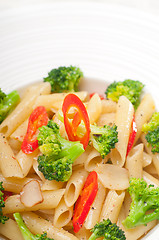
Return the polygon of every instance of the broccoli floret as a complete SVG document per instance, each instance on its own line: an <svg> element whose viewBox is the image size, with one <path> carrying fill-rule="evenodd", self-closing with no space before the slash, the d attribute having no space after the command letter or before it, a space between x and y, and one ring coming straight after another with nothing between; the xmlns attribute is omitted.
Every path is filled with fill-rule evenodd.
<svg viewBox="0 0 159 240"><path fill-rule="evenodd" d="M149 122L150 123L146 123L142 126L142 130L144 133L148 133L147 132L155 130L159 125L159 112L157 112L153 113L153 114Z"/></svg>
<svg viewBox="0 0 159 240"><path fill-rule="evenodd" d="M124 95L124 96L128 98L131 103L133 104L135 109L137 108L140 102L140 95L144 86L140 81L136 81L128 79L129 80L125 80L122 82L114 82L108 86L105 93L107 98L111 99L116 102L118 102L120 96Z"/></svg>
<svg viewBox="0 0 159 240"><path fill-rule="evenodd" d="M81 155L84 151L83 145L81 143L77 142L72 142L65 139L60 136L59 129L58 125L52 120L50 120L47 126L42 126L44 127L39 128L39 134L37 138L38 140L39 148L43 155L39 156L38 159L38 163L39 163L38 167L39 171L41 171L46 179L50 180L63 181L61 182L68 181L72 173L72 165L76 158Z"/></svg>
<svg viewBox="0 0 159 240"><path fill-rule="evenodd" d="M74 91L78 91L78 87L80 80L83 75L82 71L78 68L74 66L71 66L67 67L61 66L61 67L53 69L49 72L47 77L45 79L44 77L44 82L49 82L51 85L51 92L65 92Z"/></svg>
<svg viewBox="0 0 159 240"><path fill-rule="evenodd" d="M0 87L0 104L4 102L3 101L6 96L6 95L1 89Z"/></svg>
<svg viewBox="0 0 159 240"><path fill-rule="evenodd" d="M124 232L120 229L119 228L115 223L112 223L108 218L107 220L103 219L103 221L99 223L97 223L91 231L92 233L93 231L93 233L88 240L95 240L101 237L104 237L103 240L125 240L126 238Z"/></svg>
<svg viewBox="0 0 159 240"><path fill-rule="evenodd" d="M150 123L145 123L142 128L142 130L146 135L145 137L148 143L149 144L150 144L152 148L151 150L154 154L155 152L159 153L159 112L157 112L153 114L149 122Z"/></svg>
<svg viewBox="0 0 159 240"><path fill-rule="evenodd" d="M158 152L156 153L159 153L159 126L153 131L149 131L147 135L145 137L148 143L149 144L150 144L152 148L151 149L152 152L154 153Z"/></svg>
<svg viewBox="0 0 159 240"><path fill-rule="evenodd" d="M0 123L2 123L2 122L7 116L10 112L11 111L15 108L18 103L19 103L20 97L17 91L13 91L7 95L0 89Z"/></svg>
<svg viewBox="0 0 159 240"><path fill-rule="evenodd" d="M25 224L20 214L19 213L15 213L13 214L15 221L16 219L16 221L21 232L24 239L27 240L53 240L52 238L48 238L47 235L47 233L41 234L42 235L38 234L36 235L32 234Z"/></svg>
<svg viewBox="0 0 159 240"><path fill-rule="evenodd" d="M38 163L39 163L38 167L39 171L41 171L46 179L50 180L54 180L63 182L68 181L72 174L72 168L73 160L68 157L64 157L58 160L55 160L51 158L44 155L38 157ZM72 157L74 157L73 155Z"/></svg>
<svg viewBox="0 0 159 240"><path fill-rule="evenodd" d="M39 133L37 139L38 139L38 143L40 151L46 156L58 155L61 151L61 145L60 141L58 137L59 137L59 128L57 124L52 121L49 121L47 125L48 126L44 126L40 128L39 129Z"/></svg>
<svg viewBox="0 0 159 240"><path fill-rule="evenodd" d="M102 158L103 158L109 153L111 149L115 148L115 143L119 142L118 141L118 136L117 127L118 126L114 125L111 127L107 125L106 125L102 127L94 125L92 125L90 126L91 130L90 139L92 142L95 149L100 153Z"/></svg>
<svg viewBox="0 0 159 240"><path fill-rule="evenodd" d="M5 206L4 197L3 199L4 192L3 194L4 189L2 184L4 183L2 182L0 182L0 223L5 224L5 223L9 218L3 215L2 210Z"/></svg>
<svg viewBox="0 0 159 240"><path fill-rule="evenodd" d="M147 186L147 184L144 180L140 179L139 179L134 178L130 179L130 187L129 185L128 191L132 199L132 203L131 203L129 215L127 217L122 223L127 229L136 227L136 226L144 224L144 225L153 220L158 219L159 221L159 187L156 188L152 185ZM149 210L152 210L152 212L148 213Z"/></svg>

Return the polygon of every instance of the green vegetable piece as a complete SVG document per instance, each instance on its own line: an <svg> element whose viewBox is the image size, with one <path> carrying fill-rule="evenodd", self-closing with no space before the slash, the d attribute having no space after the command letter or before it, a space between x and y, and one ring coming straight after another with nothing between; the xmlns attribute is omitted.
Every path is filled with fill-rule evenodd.
<svg viewBox="0 0 159 240"><path fill-rule="evenodd" d="M149 122L150 123L145 123L142 128L142 130L146 135L145 137L149 145L151 145L152 149L150 150L154 153L159 153L159 112L155 112L152 116Z"/></svg>
<svg viewBox="0 0 159 240"><path fill-rule="evenodd" d="M133 104L135 109L137 108L140 102L140 97L142 90L144 86L140 81L136 81L128 79L129 80L125 80L122 82L114 82L108 86L105 93L107 98L111 99L116 102L118 102L120 96L124 95L124 96L128 98L131 103Z"/></svg>
<svg viewBox="0 0 159 240"><path fill-rule="evenodd" d="M3 193L4 189L2 184L4 183L2 182L0 182L0 223L5 224L5 223L9 218L3 215L2 210L5 206L5 204L3 196L4 194Z"/></svg>
<svg viewBox="0 0 159 240"><path fill-rule="evenodd" d="M46 179L51 180L61 181L63 182L68 181L72 173L72 165L76 158L80 156L84 151L83 145L81 143L77 142L72 142L62 138L60 134L58 125L52 120L50 120L47 126L42 126L44 127L39 128L39 134L37 138L38 140L39 148L43 155L39 156L38 159L38 163L39 163L38 167L39 171L41 171Z"/></svg>
<svg viewBox="0 0 159 240"><path fill-rule="evenodd" d="M89 239L87 240L95 240L101 237L104 237L103 240L125 240L126 238L124 232L114 223L112 223L108 218L107 220L103 219L103 221L99 223L97 223L91 231L92 232L93 232Z"/></svg>
<svg viewBox="0 0 159 240"><path fill-rule="evenodd" d="M19 102L20 101L20 97L17 91L13 91L7 95L5 93L4 94L0 88L0 123L2 123L2 122L7 116L16 106Z"/></svg>
<svg viewBox="0 0 159 240"><path fill-rule="evenodd" d="M131 197L132 201L129 214L126 219L122 222L124 226L128 229L133 228L140 225L146 225L147 223L157 219L159 220L159 187L156 188L152 185L147 186L147 184L144 180L140 179L132 178L130 181L130 185L128 189L128 191ZM149 210L152 210L152 212L148 213Z"/></svg>
<svg viewBox="0 0 159 240"><path fill-rule="evenodd" d="M90 139L92 142L95 149L100 153L102 158L104 158L111 150L111 149L115 148L115 143L119 142L118 141L118 137L117 126L115 125L111 127L107 125L106 125L102 127L94 125L91 125L90 128L91 128L91 132Z"/></svg>
<svg viewBox="0 0 159 240"><path fill-rule="evenodd" d="M78 91L78 87L80 80L83 76L83 74L79 67L71 66L67 67L61 66L61 67L53 69L49 72L47 77L45 79L44 77L44 82L49 82L51 85L51 92L65 92L74 91Z"/></svg>
<svg viewBox="0 0 159 240"><path fill-rule="evenodd" d="M0 104L3 103L4 98L7 96L1 89L0 87Z"/></svg>
<svg viewBox="0 0 159 240"><path fill-rule="evenodd" d="M150 123L145 123L142 127L142 131L145 133L149 133L147 132L152 131L156 129L157 129L157 128L159 125L159 112L157 112L153 113L153 114L149 122Z"/></svg>
<svg viewBox="0 0 159 240"><path fill-rule="evenodd" d="M47 233L39 234L36 235L32 234L25 224L20 214L21 213L15 213L13 214L15 221L16 219L16 221L21 232L24 239L25 240L55 240L51 238L49 238L47 237Z"/></svg>
<svg viewBox="0 0 159 240"><path fill-rule="evenodd" d="M58 138L59 134L59 129L58 125L51 121L52 122L48 122L48 125L43 127L39 128L39 133L37 139L38 139L38 143L40 151L46 156L58 155L61 150L61 144Z"/></svg>

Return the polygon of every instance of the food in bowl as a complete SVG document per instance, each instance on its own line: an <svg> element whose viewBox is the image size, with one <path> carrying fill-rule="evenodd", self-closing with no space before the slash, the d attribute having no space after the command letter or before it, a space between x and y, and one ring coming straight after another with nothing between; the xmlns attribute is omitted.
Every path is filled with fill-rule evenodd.
<svg viewBox="0 0 159 240"><path fill-rule="evenodd" d="M102 237L106 239L138 239L144 235L156 225L159 217L159 173L158 154L159 150L158 143L159 115L155 109L155 102L148 92L141 97L144 85L139 81L127 79L122 82L114 82L104 89L102 96L96 92L78 91L78 86L83 74L79 67L69 66L51 70L43 82L29 86L21 98L16 91L16 100L11 107L10 102L10 97L2 92L1 105L2 112L10 106L3 116L0 127L0 151L1 208L1 216L0 233L11 240L14 234L19 239L24 239L26 232L31 239L86 239L90 240Z"/></svg>

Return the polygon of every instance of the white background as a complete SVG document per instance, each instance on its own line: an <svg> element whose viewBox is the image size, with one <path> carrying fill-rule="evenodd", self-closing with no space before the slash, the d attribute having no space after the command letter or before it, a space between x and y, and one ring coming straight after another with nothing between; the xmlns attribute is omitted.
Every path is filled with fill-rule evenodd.
<svg viewBox="0 0 159 240"><path fill-rule="evenodd" d="M143 11L148 12L159 15L159 0L79 0L71 0L68 2L105 2L107 5L107 3L116 4L127 6L131 6L130 7L139 9ZM1 11L12 8L23 6L40 4L44 3L61 2L67 2L67 0L63 1L65 0L0 0L0 9Z"/></svg>

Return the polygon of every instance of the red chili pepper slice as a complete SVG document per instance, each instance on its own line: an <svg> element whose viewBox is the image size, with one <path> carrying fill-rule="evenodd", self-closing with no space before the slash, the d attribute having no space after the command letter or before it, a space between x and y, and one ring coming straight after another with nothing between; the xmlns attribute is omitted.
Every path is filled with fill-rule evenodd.
<svg viewBox="0 0 159 240"><path fill-rule="evenodd" d="M74 211L73 220L73 224L74 232L76 233L79 231L83 224L86 218L92 204L96 196L98 189L98 177L96 172L95 171L91 171L87 178L81 194L77 200Z"/></svg>
<svg viewBox="0 0 159 240"><path fill-rule="evenodd" d="M105 99L103 95L101 94L99 94L97 93L102 101L103 100ZM90 93L89 96L91 99L95 93L96 95L96 92L92 92L94 93Z"/></svg>
<svg viewBox="0 0 159 240"><path fill-rule="evenodd" d="M28 126L26 135L25 136L21 147L22 151L26 154L30 154L31 153L36 149L38 148L38 141L36 137L36 132L38 128L44 125L47 125L49 118L48 120L48 116L45 107L41 106L38 106L38 107L34 109L29 118Z"/></svg>
<svg viewBox="0 0 159 240"><path fill-rule="evenodd" d="M135 120L135 114L133 117L131 131L129 137L129 139L127 149L126 158L129 153L132 147L136 136L137 130L137 128Z"/></svg>
<svg viewBox="0 0 159 240"><path fill-rule="evenodd" d="M12 192L4 191L2 191L4 195L3 194L4 203L6 201L8 197L13 195Z"/></svg>
<svg viewBox="0 0 159 240"><path fill-rule="evenodd" d="M65 98L63 104L62 109L64 117L64 123L67 134L70 141L79 141L83 144L84 150L87 146L89 141L90 131L90 123L87 111L84 105L80 99L74 94L68 94ZM77 129L82 120L85 126L85 132L83 136L81 137L77 135ZM72 123L68 117L68 115L70 108L72 108L73 106L76 110L72 121Z"/></svg>

